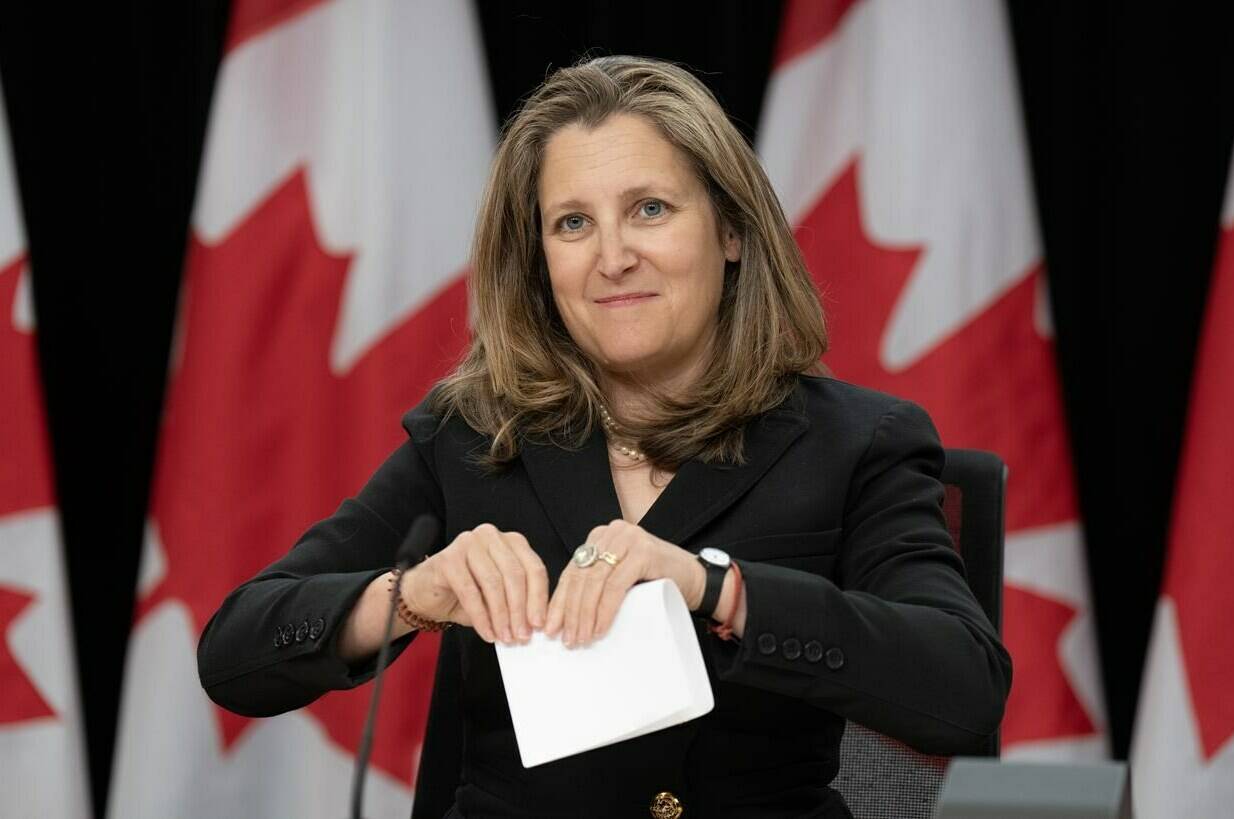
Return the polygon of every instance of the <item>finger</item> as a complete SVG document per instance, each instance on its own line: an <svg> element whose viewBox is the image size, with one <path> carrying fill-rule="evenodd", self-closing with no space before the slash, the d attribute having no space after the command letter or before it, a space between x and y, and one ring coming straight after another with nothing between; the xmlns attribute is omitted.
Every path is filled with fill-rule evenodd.
<svg viewBox="0 0 1234 819"><path fill-rule="evenodd" d="M467 555L467 565L482 594L495 634L505 643L513 642L510 626L510 620L505 596L504 585L498 568L486 550L482 547L470 550Z"/></svg>
<svg viewBox="0 0 1234 819"><path fill-rule="evenodd" d="M626 594L639 578L638 566L632 561L623 560L614 569L606 584L597 606L596 615L595 638L598 639L608 633L615 619Z"/></svg>
<svg viewBox="0 0 1234 819"><path fill-rule="evenodd" d="M585 636L588 640L600 634L600 601L606 598L611 602L615 598L619 604L629 586L637 580L639 560L642 550L644 533L640 528L621 521L610 525L605 535L604 549L619 556L617 566L604 565L603 573L605 582L595 589L589 589L583 604L585 612L582 616L586 631ZM629 578L623 586L613 588L614 581L620 582L630 574L632 569L635 576Z"/></svg>
<svg viewBox="0 0 1234 819"><path fill-rule="evenodd" d="M565 603L568 595L568 591L575 579L576 571L568 567L561 574L548 607L545 628L546 636L554 637L559 633L563 624Z"/></svg>
<svg viewBox="0 0 1234 819"><path fill-rule="evenodd" d="M548 598L548 577L546 568L541 558L531 547L525 537L518 533L509 533L509 542L515 554L522 564L525 572L527 589L526 604L527 615L532 628L544 628L547 614Z"/></svg>
<svg viewBox="0 0 1234 819"><path fill-rule="evenodd" d="M579 577L574 580L566 591L566 596L563 602L563 621L562 630L564 643L568 648L577 645L578 623L578 615L582 593L585 583L585 578ZM589 571L590 567L582 571Z"/></svg>
<svg viewBox="0 0 1234 819"><path fill-rule="evenodd" d="M448 561L443 567L443 574L453 593L459 602L477 634L487 642L491 643L495 641L493 630L481 592L464 561Z"/></svg>
<svg viewBox="0 0 1234 819"><path fill-rule="evenodd" d="M597 558L596 562L583 572L577 599L572 596L566 609L566 621L572 624L570 643L584 645L589 641L594 631L596 609L608 577L614 569L606 562ZM616 547L617 542L624 539L627 533L618 520L610 524L593 529L588 538L588 542L594 544L600 552L624 553L624 549Z"/></svg>
<svg viewBox="0 0 1234 819"><path fill-rule="evenodd" d="M502 534L499 544L495 546L489 555L500 573L509 614L511 632L521 641L530 638L530 628L527 620L526 609L527 584L526 573L521 562L514 553L508 542L508 536Z"/></svg>
<svg viewBox="0 0 1234 819"><path fill-rule="evenodd" d="M603 561L598 561L589 568L579 596L578 609L576 613L576 640L581 645L587 644L593 636L598 604L606 587L609 576L616 570Z"/></svg>

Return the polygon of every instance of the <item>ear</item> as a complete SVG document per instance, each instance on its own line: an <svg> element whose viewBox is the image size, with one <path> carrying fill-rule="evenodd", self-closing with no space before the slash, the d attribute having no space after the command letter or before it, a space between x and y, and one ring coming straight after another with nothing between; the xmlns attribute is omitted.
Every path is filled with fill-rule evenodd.
<svg viewBox="0 0 1234 819"><path fill-rule="evenodd" d="M736 262L740 260L742 251L742 243L741 238L736 231L729 227L725 227L724 232L724 254L726 259L730 262Z"/></svg>

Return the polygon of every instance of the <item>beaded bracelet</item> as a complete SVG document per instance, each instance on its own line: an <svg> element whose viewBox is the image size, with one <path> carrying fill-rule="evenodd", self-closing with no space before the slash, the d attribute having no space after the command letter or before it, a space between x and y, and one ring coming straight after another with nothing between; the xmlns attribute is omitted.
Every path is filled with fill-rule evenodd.
<svg viewBox="0 0 1234 819"><path fill-rule="evenodd" d="M397 599L396 609L400 620L413 629L425 632L436 632L443 631L453 625L452 621L440 622L425 618L411 611L406 605L400 593ZM403 572L401 568L394 568L389 579L390 590L392 594L394 588Z"/></svg>

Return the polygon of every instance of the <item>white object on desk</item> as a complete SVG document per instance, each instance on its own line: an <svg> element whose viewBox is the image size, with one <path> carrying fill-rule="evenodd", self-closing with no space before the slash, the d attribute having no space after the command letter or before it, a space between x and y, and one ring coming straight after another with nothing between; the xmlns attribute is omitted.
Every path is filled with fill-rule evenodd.
<svg viewBox="0 0 1234 819"><path fill-rule="evenodd" d="M530 767L676 725L710 712L715 703L693 622L681 593L672 581L662 579L639 584L629 590L607 635L585 647L571 649L535 630L527 645L495 646L523 765Z"/></svg>

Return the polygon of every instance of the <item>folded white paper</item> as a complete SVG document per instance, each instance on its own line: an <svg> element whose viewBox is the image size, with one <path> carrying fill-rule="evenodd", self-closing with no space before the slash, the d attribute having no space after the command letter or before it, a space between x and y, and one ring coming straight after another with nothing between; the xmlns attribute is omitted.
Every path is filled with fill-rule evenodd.
<svg viewBox="0 0 1234 819"><path fill-rule="evenodd" d="M658 580L635 585L627 594L611 628L604 637L583 648L566 649L560 641L535 630L528 644L496 647L522 763L530 767L676 725L710 712L715 702L691 616L677 586L669 580Z"/></svg>

